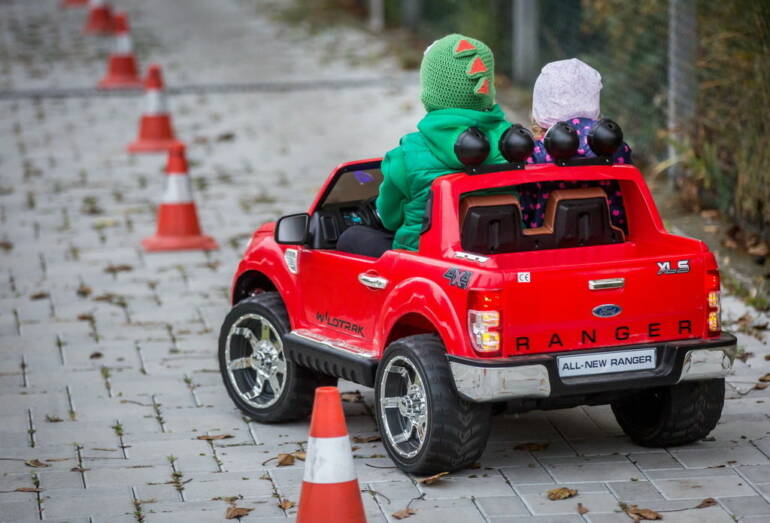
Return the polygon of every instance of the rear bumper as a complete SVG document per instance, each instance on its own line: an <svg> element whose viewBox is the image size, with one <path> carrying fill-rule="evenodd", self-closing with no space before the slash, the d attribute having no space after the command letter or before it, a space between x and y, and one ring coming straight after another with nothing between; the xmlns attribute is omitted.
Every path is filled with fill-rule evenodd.
<svg viewBox="0 0 770 523"><path fill-rule="evenodd" d="M696 339L650 344L603 348L580 351L581 355L604 353L614 350L627 350L647 348L655 348L657 352L656 367L652 369L608 374L567 377L559 377L556 357L566 353L551 353L516 357L491 361L447 355L458 393L466 399L477 402L492 402L528 398L536 399L575 396L671 385L684 381L724 378L731 368L736 348L736 337L724 332L720 337L712 340Z"/></svg>

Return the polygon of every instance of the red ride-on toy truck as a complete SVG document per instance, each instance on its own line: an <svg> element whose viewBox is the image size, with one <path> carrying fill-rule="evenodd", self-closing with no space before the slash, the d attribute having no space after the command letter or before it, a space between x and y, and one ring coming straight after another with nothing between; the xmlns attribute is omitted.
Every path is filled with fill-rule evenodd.
<svg viewBox="0 0 770 523"><path fill-rule="evenodd" d="M642 175L632 165L612 165L609 157L570 160L555 148L557 164L478 166L434 180L418 251L390 250L376 259L335 250L337 238L350 225L380 225L374 203L382 177L379 159L345 163L333 171L307 212L262 225L253 235L232 282L232 308L221 329L218 357L224 382L235 405L258 422L272 423L304 417L310 412L314 388L343 378L374 389L376 417L387 452L399 467L415 474L454 470L474 464L484 450L495 404L519 411L610 404L619 424L632 440L643 446L676 446L703 438L716 426L723 406L724 379L732 364L736 337L720 331L719 272L714 258L703 242L667 233ZM550 188L542 226L526 228L522 221L518 196L538 185ZM613 223L606 188L622 193L624 226Z"/></svg>

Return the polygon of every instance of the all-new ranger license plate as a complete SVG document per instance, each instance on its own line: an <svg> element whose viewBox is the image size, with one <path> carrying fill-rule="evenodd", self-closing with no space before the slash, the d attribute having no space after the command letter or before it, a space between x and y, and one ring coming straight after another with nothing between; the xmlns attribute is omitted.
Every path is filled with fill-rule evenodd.
<svg viewBox="0 0 770 523"><path fill-rule="evenodd" d="M587 355L569 356L561 356L557 358L557 362L560 376L564 377L623 372L650 369L656 368L656 348L620 351L604 353L595 353Z"/></svg>

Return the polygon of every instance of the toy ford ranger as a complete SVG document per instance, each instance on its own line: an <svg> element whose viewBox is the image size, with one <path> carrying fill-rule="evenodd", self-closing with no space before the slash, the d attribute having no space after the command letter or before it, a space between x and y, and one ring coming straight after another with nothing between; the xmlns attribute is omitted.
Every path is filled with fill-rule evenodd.
<svg viewBox="0 0 770 523"><path fill-rule="evenodd" d="M225 386L237 407L257 421L268 423L300 418L310 413L314 389L342 378L375 389L375 415L387 451L398 467L415 474L454 470L474 464L485 448L494 407L504 405L517 411L609 404L627 436L644 447L678 445L704 438L718 423L724 400L724 378L732 366L736 338L720 330L720 279L715 259L703 242L667 233L641 173L632 165L612 165L609 156L569 160L575 149L552 138L549 150L556 164L524 165L521 153L509 165L470 165L467 170L435 179L417 252L391 249L376 259L335 250L339 234L352 225L380 226L374 203L382 177L377 159L346 163L333 171L308 210L261 226L253 235L231 285L233 307L220 330L219 361ZM522 222L519 196L538 187L550 187L542 226L528 227ZM622 195L624 225L613 222L608 203L608 187Z"/></svg>

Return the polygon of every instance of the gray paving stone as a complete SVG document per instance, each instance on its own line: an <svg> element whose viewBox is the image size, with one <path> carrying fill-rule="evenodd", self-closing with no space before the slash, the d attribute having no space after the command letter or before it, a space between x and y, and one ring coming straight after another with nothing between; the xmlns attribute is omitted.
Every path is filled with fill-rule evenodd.
<svg viewBox="0 0 770 523"><path fill-rule="evenodd" d="M755 491L741 478L736 475L731 477L707 477L676 479L658 479L652 480L657 489L668 499L702 499L708 497L716 497L749 496L756 495Z"/></svg>
<svg viewBox="0 0 770 523"><path fill-rule="evenodd" d="M106 488L96 487L87 490L77 489L56 489L44 492L43 499L46 517L57 518L88 516L119 516L134 513L133 499L129 488Z"/></svg>
<svg viewBox="0 0 770 523"><path fill-rule="evenodd" d="M619 500L630 504L650 500L659 500L664 499L651 482L647 481L614 481L606 483L608 487Z"/></svg>
<svg viewBox="0 0 770 523"><path fill-rule="evenodd" d="M489 519L499 516L509 517L515 515L529 515L527 508L517 495L512 493L508 495L498 496L479 496L475 498L476 505L478 506L484 516Z"/></svg>
<svg viewBox="0 0 770 523"><path fill-rule="evenodd" d="M748 497L737 497L733 498L727 497L723 497L719 499L720 503L724 506L727 511L738 518L743 518L747 516L765 516L770 520L770 503L758 495Z"/></svg>
<svg viewBox="0 0 770 523"><path fill-rule="evenodd" d="M546 464L546 466L557 482L596 481L614 481L629 480L634 477L638 478L641 474L639 470L634 465L627 461L623 462L568 464Z"/></svg>

